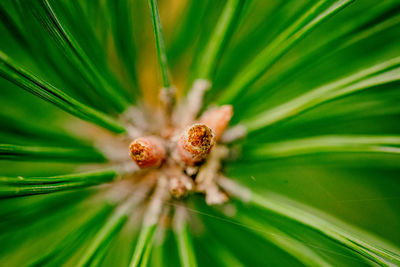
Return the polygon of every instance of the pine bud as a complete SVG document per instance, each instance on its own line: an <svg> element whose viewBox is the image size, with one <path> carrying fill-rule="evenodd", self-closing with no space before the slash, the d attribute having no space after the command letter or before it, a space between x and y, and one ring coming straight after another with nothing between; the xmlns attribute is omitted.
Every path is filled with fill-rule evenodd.
<svg viewBox="0 0 400 267"><path fill-rule="evenodd" d="M184 131L184 132L179 139L177 145L177 151L182 161L189 165L193 165L198 162L202 161L207 155L215 142L214 131L206 125L202 124L194 124Z"/></svg>
<svg viewBox="0 0 400 267"><path fill-rule="evenodd" d="M155 167L160 165L163 161L165 159L166 153L163 143L158 137L153 136L144 137L138 138L130 145L130 155L137 165L141 168Z"/></svg>
<svg viewBox="0 0 400 267"><path fill-rule="evenodd" d="M233 109L231 105L223 105L223 106L206 111L200 118L199 121L214 130L215 135L215 139L218 140L225 130L229 123L233 115Z"/></svg>

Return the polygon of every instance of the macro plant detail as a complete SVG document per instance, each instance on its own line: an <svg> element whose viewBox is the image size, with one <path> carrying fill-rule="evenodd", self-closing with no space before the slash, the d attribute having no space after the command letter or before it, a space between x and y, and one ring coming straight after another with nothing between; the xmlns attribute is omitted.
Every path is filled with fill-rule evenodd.
<svg viewBox="0 0 400 267"><path fill-rule="evenodd" d="M208 1L150 0L99 0L79 1L55 0L2 0L0 4L0 84L2 92L0 99L0 266L396 266L400 265L400 182L400 2L396 0L374 1L370 0L256 1L244 0Z"/></svg>

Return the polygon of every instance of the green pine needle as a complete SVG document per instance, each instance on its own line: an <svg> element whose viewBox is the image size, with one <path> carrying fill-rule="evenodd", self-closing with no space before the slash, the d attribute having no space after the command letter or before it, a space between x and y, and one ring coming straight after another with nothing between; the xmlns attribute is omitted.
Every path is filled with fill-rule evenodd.
<svg viewBox="0 0 400 267"><path fill-rule="evenodd" d="M109 182L117 178L118 174L112 170L106 170L102 171L98 171L74 174L45 177L0 177L0 198L7 197L15 197L40 194L44 194L61 191L87 187Z"/></svg>
<svg viewBox="0 0 400 267"><path fill-rule="evenodd" d="M77 266L91 266L92 260L96 257L96 253L99 253L99 250L109 242L122 227L128 218L130 213L135 205L137 205L136 197L131 197L122 205L106 220L104 225L96 235L91 242L89 246L85 251L80 260Z"/></svg>
<svg viewBox="0 0 400 267"><path fill-rule="evenodd" d="M162 27L158 7L157 0L148 0L149 7L150 9L153 27L154 33L157 52L162 78L163 83L163 87L168 90L171 85L169 74L167 58L167 54L165 48L164 39L162 31Z"/></svg>
<svg viewBox="0 0 400 267"><path fill-rule="evenodd" d="M263 75L265 71L269 68L294 45L308 34L313 29L325 20L333 15L352 2L352 0L338 0L322 11L320 7L324 7L328 1L319 1L314 5L289 27L283 32L272 42L240 73L236 77L224 91L219 102L228 103L232 102L236 98L240 96L246 88L247 88Z"/></svg>
<svg viewBox="0 0 400 267"><path fill-rule="evenodd" d="M385 244L389 249L383 248L370 242L366 242L356 236L347 230L342 229L337 223L329 222L331 221L336 221L332 218L328 221L323 219L322 215L317 216L307 211L308 209L304 207L300 208L297 207L292 204L290 205L284 202L278 197L272 194L258 194L233 183L223 183L223 186L230 192L246 202L257 207L277 214L285 218L299 223L327 237L351 250L362 259L367 259L383 266L389 266L392 264L400 264L400 254L393 252L397 250L387 243Z"/></svg>
<svg viewBox="0 0 400 267"><path fill-rule="evenodd" d="M51 147L25 146L9 144L0 144L0 159L7 160L16 160L35 161L39 160L44 161L54 161L87 162L103 162L107 159L99 152L92 148L73 148Z"/></svg>
<svg viewBox="0 0 400 267"><path fill-rule="evenodd" d="M240 222L254 227L256 234L264 238L268 241L274 244L291 255L296 258L306 266L333 266L319 255L313 249L302 242L291 237L285 233L274 227L267 224L261 224L251 218L247 217L241 217Z"/></svg>
<svg viewBox="0 0 400 267"><path fill-rule="evenodd" d="M247 149L246 154L249 159L260 160L271 158L277 158L295 156L318 153L353 153L357 152L378 153L387 153L400 154L400 136L317 136L314 137L278 142L271 144L267 144Z"/></svg>
<svg viewBox="0 0 400 267"><path fill-rule="evenodd" d="M290 101L272 109L263 112L254 117L250 118L243 122L248 131L249 132L256 131L285 119L295 116L305 111L332 100L339 97L343 97L372 87L400 80L400 58L395 58L376 65L352 75L334 82L330 83L314 89Z"/></svg>
<svg viewBox="0 0 400 267"><path fill-rule="evenodd" d="M133 267L142 266L146 266L146 263L148 259L147 253L149 253L148 250L150 250L153 242L153 237L157 226L156 224L154 225L143 225L140 231L136 246L130 263L129 266Z"/></svg>
<svg viewBox="0 0 400 267"><path fill-rule="evenodd" d="M197 77L202 79L211 80L211 77L215 70L217 62L220 59L223 49L231 36L235 27L238 23L239 17L245 1L243 0L228 0L225 5L224 9L221 14L216 26L213 32L210 36L209 42L205 48L201 58L198 63Z"/></svg>
<svg viewBox="0 0 400 267"><path fill-rule="evenodd" d="M257 95L267 88L269 88L272 92L284 84L294 79L303 72L313 66L317 63L322 61L331 55L343 50L354 44L393 27L400 24L400 15L392 14L390 6L389 8L385 7L385 11L387 15L382 16L382 9L370 10L376 12L367 13L360 19L352 21L346 24L346 27L337 34L333 35L329 40L323 43L314 50L308 52L288 67L269 79L267 83L260 86L251 91L252 96L249 102L253 103L253 107L259 106L257 107L263 106L264 102L263 103ZM366 26L372 24L371 28Z"/></svg>
<svg viewBox="0 0 400 267"><path fill-rule="evenodd" d="M10 81L14 83L30 93L35 95L78 117L84 120L92 122L98 125L117 133L122 133L126 131L121 124L112 118L81 103L68 95L59 89L44 81L18 66L19 65L13 61L2 52L0 50L0 75Z"/></svg>
<svg viewBox="0 0 400 267"><path fill-rule="evenodd" d="M189 227L185 219L181 219L183 220L177 226L175 230L175 237L177 242L178 248L181 264L184 267L196 267L197 265L196 259L193 246L192 244L192 240L190 232Z"/></svg>
<svg viewBox="0 0 400 267"><path fill-rule="evenodd" d="M49 1L47 0L38 1L41 6L34 6L31 8L37 8L38 13L38 17L48 28L49 33L53 35L55 39L58 43L70 56L74 58L75 62L80 68L83 73L85 73L93 84L95 89L106 98L113 103L116 109L120 112L124 111L128 106L128 101L124 98L122 93L116 90L117 87L113 86L107 81L96 67L91 61L83 49L79 45L78 43L62 24L60 20L54 11ZM102 90L97 89L98 83Z"/></svg>
<svg viewBox="0 0 400 267"><path fill-rule="evenodd" d="M0 243L1 266L150 266L154 267L247 266L400 266L400 210L399 206L400 118L400 2L396 0L376 1L372 0L256 1L235 0L169 1L103 0L97 1L41 0L1 0L0 5ZM183 153L189 140L183 130L193 123L211 124L217 139L205 159L192 165ZM149 168L136 164L142 156L149 159ZM131 145L136 138L141 147ZM157 61L148 60L157 54ZM157 68L162 80L157 79Z"/></svg>
<svg viewBox="0 0 400 267"><path fill-rule="evenodd" d="M104 220L106 216L112 209L112 205L106 204L97 211L94 216L88 220L82 225L77 229L71 233L64 239L60 241L47 253L41 256L35 260L27 266L33 267L37 267L42 266L47 263L51 262L54 264L53 260L59 256L59 254L63 254L66 256L74 251L74 244L78 243L78 242L82 241L82 238L86 237L87 233L91 231L94 225L96 225L98 221Z"/></svg>

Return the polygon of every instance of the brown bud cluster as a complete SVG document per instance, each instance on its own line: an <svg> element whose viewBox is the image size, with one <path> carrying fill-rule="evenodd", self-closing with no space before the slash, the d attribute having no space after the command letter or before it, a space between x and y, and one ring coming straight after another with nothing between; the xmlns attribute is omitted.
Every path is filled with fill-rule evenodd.
<svg viewBox="0 0 400 267"><path fill-rule="evenodd" d="M141 169L150 168L157 168L146 171L145 174L155 174L157 177L158 188L163 188L162 191L169 192L169 196L178 199L185 197L193 192L203 193L206 199L206 203L210 205L218 205L228 201L228 196L218 186L217 179L221 174L221 161L228 156L228 148L222 144L214 145L219 140L226 140L226 135L222 136L228 126L233 114L233 110L231 105L226 105L210 109L201 115L197 122L185 128L180 127L194 122L194 118L197 112L189 114L189 120L177 123L173 122L163 123L158 127L160 136L146 136L138 138L130 144L130 156ZM162 189L157 189L155 194ZM166 185L160 185L164 181Z"/></svg>

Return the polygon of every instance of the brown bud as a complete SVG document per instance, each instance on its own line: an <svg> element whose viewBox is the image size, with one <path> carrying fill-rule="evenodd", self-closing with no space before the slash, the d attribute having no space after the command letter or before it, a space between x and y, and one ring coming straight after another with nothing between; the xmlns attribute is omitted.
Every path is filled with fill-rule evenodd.
<svg viewBox="0 0 400 267"><path fill-rule="evenodd" d="M200 118L199 121L214 130L215 135L215 139L218 140L225 130L229 123L233 115L233 109L231 105L223 105L223 106L206 111Z"/></svg>
<svg viewBox="0 0 400 267"><path fill-rule="evenodd" d="M162 142L158 137L153 136L144 137L138 138L130 145L130 155L132 158L140 168L145 168L159 166L165 158L166 152L164 146Z"/></svg>
<svg viewBox="0 0 400 267"><path fill-rule="evenodd" d="M194 124L184 131L184 132L179 139L177 145L177 151L182 161L189 165L193 165L197 162L202 161L207 155L214 144L215 140L214 135L214 131L206 125L202 124Z"/></svg>

